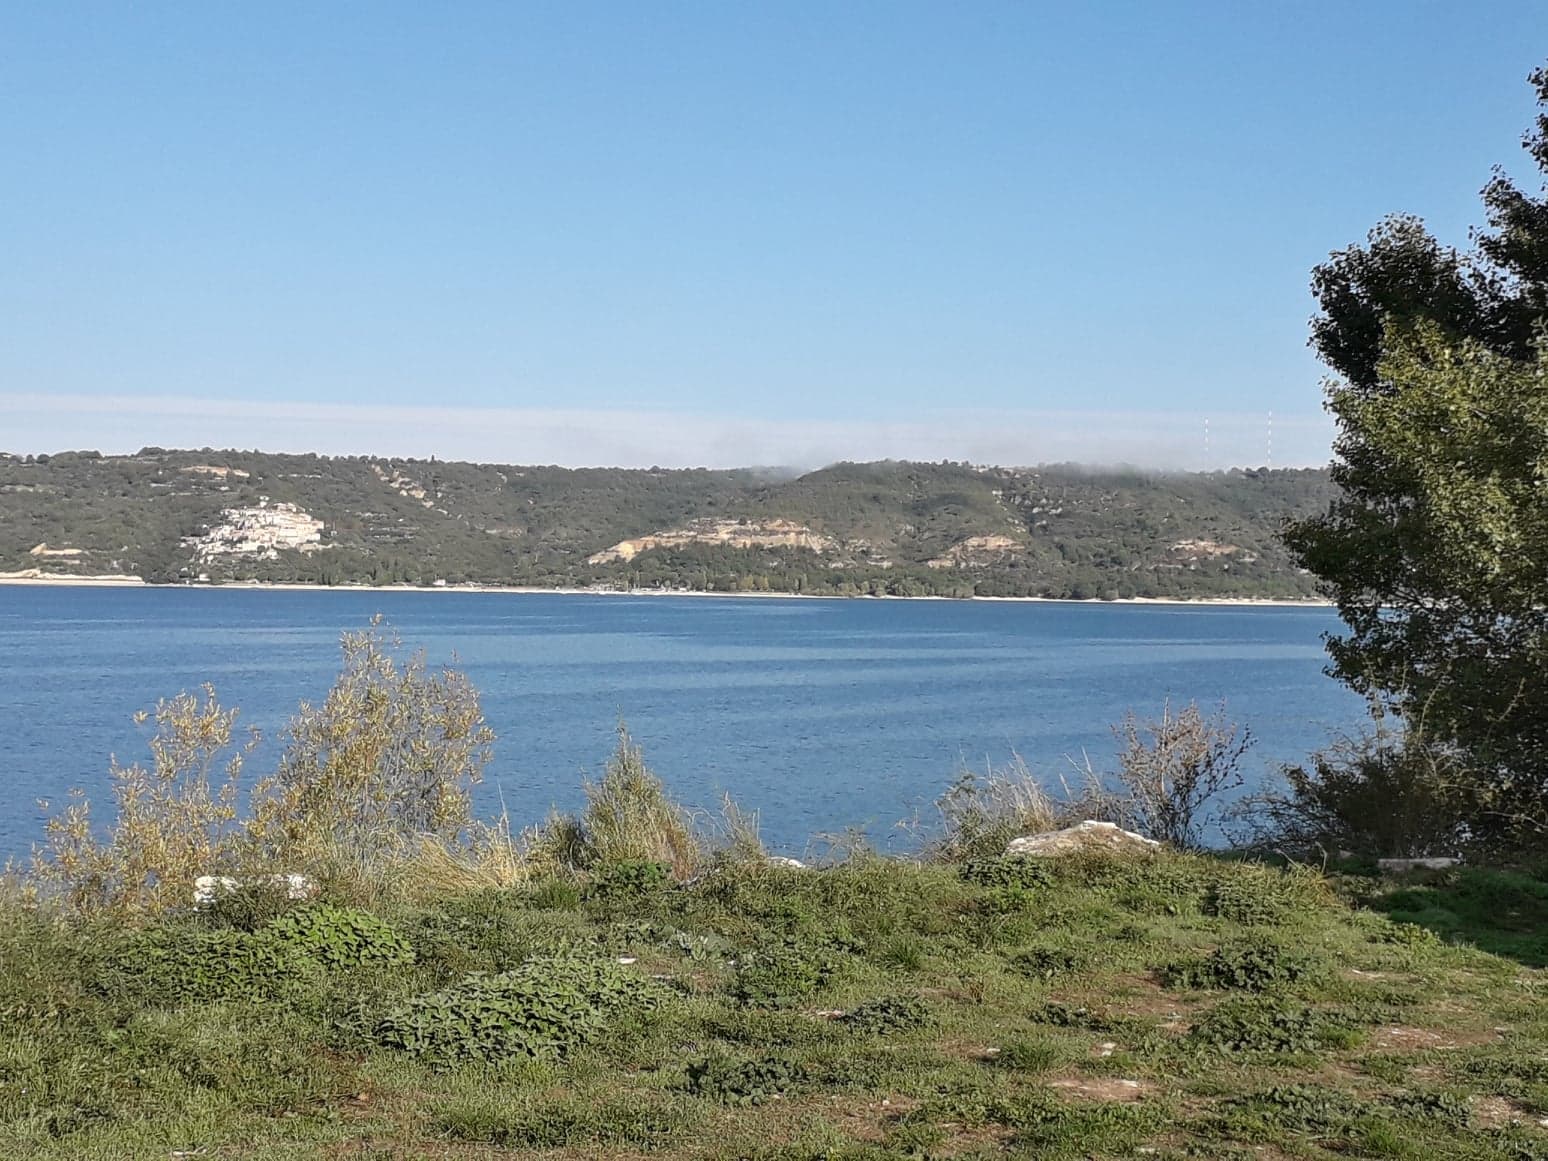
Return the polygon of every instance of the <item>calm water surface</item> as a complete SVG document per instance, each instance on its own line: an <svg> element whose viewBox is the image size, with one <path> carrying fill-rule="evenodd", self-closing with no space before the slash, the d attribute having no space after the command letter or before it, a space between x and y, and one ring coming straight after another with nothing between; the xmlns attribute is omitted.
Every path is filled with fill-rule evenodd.
<svg viewBox="0 0 1548 1161"><path fill-rule="evenodd" d="M1330 731L1359 721L1360 702L1322 674L1321 634L1338 624L1331 611L1313 608L1248 608L927 601L781 600L454 593L297 592L181 589L97 589L0 586L0 852L22 849L41 832L38 797L60 798L71 785L102 794L109 754L128 760L146 753L132 713L208 680L245 721L273 733L302 698L320 698L338 669L338 636L382 612L408 645L424 648L433 663L456 659L478 687L499 742L479 806L527 822L579 802L581 777L598 773L622 716L676 795L690 804L713 804L722 790L759 812L770 844L800 854L813 834L863 826L878 842L897 843L896 821L923 812L962 766L1005 761L1014 751L1051 776L1085 754L1100 764L1114 751L1108 726L1130 708L1157 713L1164 700L1219 702L1259 739L1248 763L1254 779L1326 742Z"/></svg>

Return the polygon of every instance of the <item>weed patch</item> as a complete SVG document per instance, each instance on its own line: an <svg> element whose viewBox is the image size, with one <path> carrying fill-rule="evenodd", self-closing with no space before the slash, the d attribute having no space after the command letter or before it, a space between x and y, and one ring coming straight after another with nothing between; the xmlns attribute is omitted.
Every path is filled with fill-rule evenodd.
<svg viewBox="0 0 1548 1161"><path fill-rule="evenodd" d="M664 1001L662 988L609 962L556 956L535 959L512 971L490 976L471 976L454 987L414 998L381 1020L375 1034L379 1042L441 1067L466 1062L494 1062L510 1057L563 1058L599 1034L610 1020L622 1013L653 1009Z"/></svg>
<svg viewBox="0 0 1548 1161"><path fill-rule="evenodd" d="M744 1005L771 1008L791 1007L830 984L839 969L842 953L837 945L827 942L806 942L792 938L777 942L771 942L743 954L739 960L733 992Z"/></svg>
<svg viewBox="0 0 1548 1161"><path fill-rule="evenodd" d="M1320 966L1310 955L1289 952L1275 944L1258 941L1236 946L1219 948L1205 958L1176 961L1163 969L1162 976L1167 987L1262 992L1278 986L1293 984L1314 974Z"/></svg>
<svg viewBox="0 0 1548 1161"><path fill-rule="evenodd" d="M1034 946L1016 952L1011 955L1009 962L1014 971L1030 980L1048 981L1081 973L1088 967L1089 955L1068 947L1050 946Z"/></svg>
<svg viewBox="0 0 1548 1161"><path fill-rule="evenodd" d="M688 1065L684 1088L692 1095L728 1105L754 1105L780 1097L800 1084L803 1078L801 1067L787 1057L768 1056L747 1060L740 1060L721 1055L713 1055Z"/></svg>
<svg viewBox="0 0 1548 1161"><path fill-rule="evenodd" d="M402 966L414 962L414 949L390 924L365 911L324 904L294 910L272 921L267 929L279 942L303 953L329 969Z"/></svg>
<svg viewBox="0 0 1548 1161"><path fill-rule="evenodd" d="M1223 1001L1193 1025L1189 1033L1190 1040L1202 1047L1223 1052L1259 1052L1296 1053L1351 1046L1359 1040L1358 1025L1345 1017L1293 1003L1257 997L1250 999Z"/></svg>
<svg viewBox="0 0 1548 1161"><path fill-rule="evenodd" d="M503 1150L556 1149L596 1146L654 1152L695 1124L693 1110L680 1103L599 1098L588 1101L573 1097L557 1102L483 1095L449 1103L434 1118L435 1129L452 1140L488 1144Z"/></svg>
<svg viewBox="0 0 1548 1161"><path fill-rule="evenodd" d="M844 1026L853 1032L864 1035L883 1036L927 1027L934 1022L932 1011L923 1001L912 997L884 997L861 1004L844 1015L841 1020Z"/></svg>
<svg viewBox="0 0 1548 1161"><path fill-rule="evenodd" d="M1028 1075L1040 1075L1048 1073L1068 1063L1072 1055L1068 1047L1063 1042L1047 1037L1019 1037L1007 1041L992 1058L993 1066Z"/></svg>
<svg viewBox="0 0 1548 1161"><path fill-rule="evenodd" d="M959 874L963 881L987 888L1008 888L1029 890L1049 886L1054 877L1045 863L1031 858L1011 856L974 857L961 865Z"/></svg>
<svg viewBox="0 0 1548 1161"><path fill-rule="evenodd" d="M1230 872L1218 876L1212 885L1207 898L1207 912L1215 917L1244 926L1268 926L1279 925L1326 910L1332 904L1332 894L1321 875L1311 868L1296 866L1283 870L1255 863L1241 863L1231 867Z"/></svg>
<svg viewBox="0 0 1548 1161"><path fill-rule="evenodd" d="M636 901L659 892L670 880L670 866L656 861L633 859L604 864L595 870L585 894L588 898L607 901Z"/></svg>
<svg viewBox="0 0 1548 1161"><path fill-rule="evenodd" d="M1370 1112L1369 1105L1348 1093L1322 1085L1292 1084L1273 1088L1230 1099L1225 1106L1227 1119L1236 1133L1254 1139L1285 1130L1325 1134L1337 1131Z"/></svg>
<svg viewBox="0 0 1548 1161"><path fill-rule="evenodd" d="M318 970L313 960L291 946L267 933L254 934L234 929L173 927L148 930L125 941L105 958L99 969L98 986L112 997L133 1002L173 1007L228 999L257 1003L290 997Z"/></svg>

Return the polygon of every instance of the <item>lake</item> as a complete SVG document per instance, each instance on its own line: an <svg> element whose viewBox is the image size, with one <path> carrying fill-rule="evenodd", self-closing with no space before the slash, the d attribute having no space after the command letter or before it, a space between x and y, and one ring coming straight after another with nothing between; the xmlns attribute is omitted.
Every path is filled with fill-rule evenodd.
<svg viewBox="0 0 1548 1161"><path fill-rule="evenodd" d="M41 833L40 796L58 800L73 785L101 797L110 753L130 761L147 753L132 713L206 681L268 735L282 727L300 698L321 698L338 668L338 635L382 613L408 646L424 649L433 664L455 659L477 686L498 741L478 807L526 823L581 802L581 778L598 774L624 718L652 766L684 803L711 806L725 790L759 814L770 846L799 856L813 835L858 827L887 847L907 842L896 823L932 812L930 805L965 764L980 769L1016 754L1052 778L1075 762L1109 763L1114 747L1109 727L1128 710L1155 715L1166 701L1219 703L1258 738L1246 767L1257 782L1363 719L1361 702L1323 674L1321 635L1339 624L1325 608L619 596L550 594L0 586L0 852L21 851ZM267 770L272 748L251 769Z"/></svg>

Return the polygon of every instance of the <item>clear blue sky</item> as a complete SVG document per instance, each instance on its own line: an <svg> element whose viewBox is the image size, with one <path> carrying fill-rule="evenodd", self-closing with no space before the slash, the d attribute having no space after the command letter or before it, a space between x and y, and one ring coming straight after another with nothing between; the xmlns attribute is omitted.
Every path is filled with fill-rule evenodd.
<svg viewBox="0 0 1548 1161"><path fill-rule="evenodd" d="M1193 462L1203 417L1216 417L1215 456L1255 462L1256 415L1275 411L1280 460L1315 461L1327 451L1316 364L1305 348L1308 268L1394 210L1414 211L1458 244L1480 216L1476 192L1497 162L1530 177L1519 140L1534 111L1525 74L1548 57L1548 4L1528 2L847 3L11 3L0 10L0 449L191 442L589 462L734 462L895 452L1018 460L1125 458Z"/></svg>

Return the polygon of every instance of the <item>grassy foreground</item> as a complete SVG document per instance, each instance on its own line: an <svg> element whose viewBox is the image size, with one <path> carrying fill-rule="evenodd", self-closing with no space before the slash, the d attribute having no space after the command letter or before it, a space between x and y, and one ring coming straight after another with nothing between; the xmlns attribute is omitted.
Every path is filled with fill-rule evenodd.
<svg viewBox="0 0 1548 1161"><path fill-rule="evenodd" d="M1493 871L1444 872L1400 883L1168 853L1136 860L982 860L946 867L859 855L818 871L727 860L683 886L647 862L366 912L321 901L299 906L238 894L212 911L137 929L56 923L15 906L0 910L0 1156L50 1158L479 1158L532 1152L556 1157L831 1158L934 1157L1243 1157L1548 1158L1548 883Z"/></svg>

